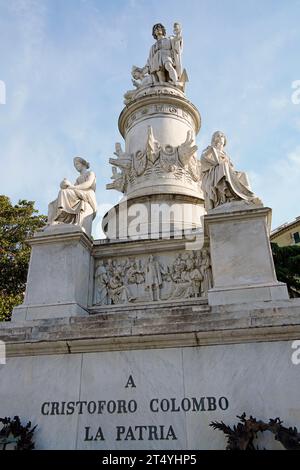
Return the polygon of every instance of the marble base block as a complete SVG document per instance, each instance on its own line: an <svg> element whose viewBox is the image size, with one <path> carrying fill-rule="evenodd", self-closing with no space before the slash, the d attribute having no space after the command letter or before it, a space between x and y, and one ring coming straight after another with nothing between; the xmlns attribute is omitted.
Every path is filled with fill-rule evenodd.
<svg viewBox="0 0 300 470"><path fill-rule="evenodd" d="M206 229L209 233L211 253L211 259L213 278L213 287L208 294L209 305L216 305L250 302L258 300L263 301L289 299L286 285L277 281L270 244L268 227L272 209L257 206L239 201L223 204L207 213L205 217Z"/></svg>
<svg viewBox="0 0 300 470"><path fill-rule="evenodd" d="M12 321L20 321L38 319L66 317L87 314L91 257L90 253L92 245L91 241L79 226L59 224L37 232L33 238L28 241L32 248L24 303L13 310Z"/></svg>

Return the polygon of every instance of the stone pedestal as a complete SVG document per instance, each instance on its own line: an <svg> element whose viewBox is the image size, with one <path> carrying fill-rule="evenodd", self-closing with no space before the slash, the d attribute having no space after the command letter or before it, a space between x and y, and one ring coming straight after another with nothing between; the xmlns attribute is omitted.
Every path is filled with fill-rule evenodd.
<svg viewBox="0 0 300 470"><path fill-rule="evenodd" d="M36 233L34 237L28 241L32 248L25 298L24 303L14 309L12 321L76 316L87 314L88 296L90 280L91 254L92 242L79 226L60 224L49 227L42 231Z"/></svg>
<svg viewBox="0 0 300 470"><path fill-rule="evenodd" d="M221 305L260 301L280 300L289 298L286 285L277 281L269 239L271 208L259 207L240 201L234 201L220 206L208 212L205 218L205 224L210 238L211 260L213 279L213 287L208 293L209 305Z"/></svg>

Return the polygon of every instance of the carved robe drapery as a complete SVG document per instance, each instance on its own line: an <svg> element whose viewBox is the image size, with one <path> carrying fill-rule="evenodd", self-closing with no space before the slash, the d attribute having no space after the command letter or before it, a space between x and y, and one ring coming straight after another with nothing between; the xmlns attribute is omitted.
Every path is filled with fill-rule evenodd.
<svg viewBox="0 0 300 470"><path fill-rule="evenodd" d="M148 65L150 74L164 69L167 61L175 68L177 75L177 80L181 80L180 79L182 72L181 59L182 43L182 39L175 36L170 37L158 39L155 44L152 45L150 50L148 59L147 64Z"/></svg>
<svg viewBox="0 0 300 470"><path fill-rule="evenodd" d="M250 189L248 180L246 174L242 172L235 171L232 162L224 150L220 151L210 145L202 154L201 159L202 181L202 188L204 193L206 208L208 210L226 202L231 200L238 199L247 200L253 202L255 195Z"/></svg>
<svg viewBox="0 0 300 470"><path fill-rule="evenodd" d="M146 288L150 288L150 290L152 286L156 286L157 287L161 285L162 284L162 280L160 267L159 262L153 260L149 260L147 265L146 268L146 273L145 278Z"/></svg>
<svg viewBox="0 0 300 470"><path fill-rule="evenodd" d="M95 217L97 209L97 205L95 193L96 185L96 178L93 172L86 172L77 178L74 186L86 184L86 189L77 189L65 188L60 190L57 199L49 204L48 213L48 222L53 224L53 221L58 221L66 223L80 223L81 217L85 214L91 214Z"/></svg>

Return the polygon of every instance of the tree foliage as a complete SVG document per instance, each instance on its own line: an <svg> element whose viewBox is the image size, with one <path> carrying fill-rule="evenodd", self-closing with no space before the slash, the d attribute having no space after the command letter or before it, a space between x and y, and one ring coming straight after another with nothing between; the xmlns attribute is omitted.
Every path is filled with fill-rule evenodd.
<svg viewBox="0 0 300 470"><path fill-rule="evenodd" d="M300 246L296 245L288 246L281 247L274 243L271 244L277 277L279 281L286 283L291 297L300 297Z"/></svg>
<svg viewBox="0 0 300 470"><path fill-rule="evenodd" d="M9 320L14 306L22 303L27 276L28 267L30 255L30 247L25 243L26 239L30 238L37 229L42 227L46 221L46 217L42 215L38 215L38 211L34 207L34 202L31 201L21 200L16 205L12 205L10 199L6 196L0 194L0 320Z"/></svg>

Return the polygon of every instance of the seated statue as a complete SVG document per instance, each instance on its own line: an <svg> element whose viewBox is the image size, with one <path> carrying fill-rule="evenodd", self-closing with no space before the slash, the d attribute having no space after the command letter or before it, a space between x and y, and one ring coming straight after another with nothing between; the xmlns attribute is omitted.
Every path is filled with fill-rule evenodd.
<svg viewBox="0 0 300 470"><path fill-rule="evenodd" d="M247 175L243 172L236 171L228 155L224 150L226 143L226 136L221 131L217 131L212 135L211 145L204 150L201 156L202 186L204 194L206 211L212 209L222 204L235 200L244 200L251 203L261 205L261 200L251 191Z"/></svg>
<svg viewBox="0 0 300 470"><path fill-rule="evenodd" d="M97 206L95 194L96 184L96 179L95 175L92 171L88 171L90 165L86 160L80 157L75 157L73 161L76 169L80 174L73 186L66 178L60 184L60 190L57 199L51 202L48 207L48 225L53 225L61 223L78 225L89 235L91 235L92 221L96 217Z"/></svg>

